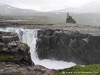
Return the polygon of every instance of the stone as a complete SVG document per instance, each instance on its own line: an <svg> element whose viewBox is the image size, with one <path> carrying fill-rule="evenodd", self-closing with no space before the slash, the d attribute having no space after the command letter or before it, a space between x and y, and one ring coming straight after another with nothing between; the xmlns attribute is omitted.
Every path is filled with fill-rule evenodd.
<svg viewBox="0 0 100 75"><path fill-rule="evenodd" d="M1 39L0 37L1 42L6 43L4 44L14 41L19 41L19 38L17 33L7 32L0 32Z"/></svg>
<svg viewBox="0 0 100 75"><path fill-rule="evenodd" d="M48 70L46 71L47 75L57 75L57 70L50 69L52 70Z"/></svg>
<svg viewBox="0 0 100 75"><path fill-rule="evenodd" d="M48 69L40 65L38 65L27 67L22 67L14 63L9 63L11 62L7 63L0 63L0 74L6 75L10 74L8 75L57 75L57 71L55 70Z"/></svg>

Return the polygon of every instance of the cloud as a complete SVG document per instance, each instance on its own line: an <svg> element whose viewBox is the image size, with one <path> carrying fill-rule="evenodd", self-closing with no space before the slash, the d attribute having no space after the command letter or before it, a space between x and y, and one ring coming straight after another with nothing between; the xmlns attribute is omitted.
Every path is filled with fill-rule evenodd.
<svg viewBox="0 0 100 75"><path fill-rule="evenodd" d="M17 4L13 4L11 5L18 8L27 9L32 9L40 11L42 11L40 7L37 5L32 5L28 4L18 3L19 4L15 3Z"/></svg>
<svg viewBox="0 0 100 75"><path fill-rule="evenodd" d="M2 2L8 4L9 4L16 7L23 8L32 9L39 10L42 11L40 10L44 11L58 9L60 9L68 7L79 7L89 2L94 1L96 0L0 0L0 2Z"/></svg>

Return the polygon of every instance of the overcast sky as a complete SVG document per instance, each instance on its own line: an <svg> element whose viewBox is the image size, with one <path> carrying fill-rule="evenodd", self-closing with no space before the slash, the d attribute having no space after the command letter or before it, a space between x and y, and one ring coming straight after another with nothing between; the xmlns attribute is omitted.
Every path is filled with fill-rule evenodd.
<svg viewBox="0 0 100 75"><path fill-rule="evenodd" d="M76 7L74 8L80 7L90 2L95 1L100 1L98 0L0 0L0 3L8 4L19 8L29 9L33 9L41 11L46 11L58 9L61 9L69 7Z"/></svg>

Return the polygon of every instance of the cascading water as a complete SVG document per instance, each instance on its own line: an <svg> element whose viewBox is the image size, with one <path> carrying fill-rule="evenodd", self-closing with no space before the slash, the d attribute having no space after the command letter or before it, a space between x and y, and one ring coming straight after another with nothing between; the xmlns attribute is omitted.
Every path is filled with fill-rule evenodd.
<svg viewBox="0 0 100 75"><path fill-rule="evenodd" d="M75 65L75 63L70 62L58 61L54 60L50 60L46 59L42 60L39 59L37 54L36 53L36 47L37 33L38 29L30 29L16 28L6 28L4 29L0 29L0 31L10 32L14 32L18 33L19 37L22 42L27 43L30 47L31 56L32 60L35 64L36 65L41 65L46 67L50 69L59 69L68 68Z"/></svg>

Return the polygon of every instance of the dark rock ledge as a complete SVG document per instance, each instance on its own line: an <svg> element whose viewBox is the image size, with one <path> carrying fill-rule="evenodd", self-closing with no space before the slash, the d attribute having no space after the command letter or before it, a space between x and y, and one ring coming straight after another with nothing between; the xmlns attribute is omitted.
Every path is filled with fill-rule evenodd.
<svg viewBox="0 0 100 75"><path fill-rule="evenodd" d="M21 66L32 66L32 64L33 64L31 59L28 45L19 41L19 38L17 34L16 33L6 32L0 32L0 62L13 62Z"/></svg>
<svg viewBox="0 0 100 75"><path fill-rule="evenodd" d="M38 65L32 66L22 67L17 64L11 63L2 63L4 62L0 63L0 75L57 75L57 71L52 69L48 69L42 66ZM1 64L2 64L2 65L1 66Z"/></svg>
<svg viewBox="0 0 100 75"><path fill-rule="evenodd" d="M69 62L73 62L79 64L85 65L92 64L100 64L100 31L99 27L86 26L73 24L66 24L64 28L60 29L53 29L55 28L51 29L42 29L38 31L38 35L37 46L37 51L36 49L39 58L42 59L52 59L61 60Z"/></svg>

